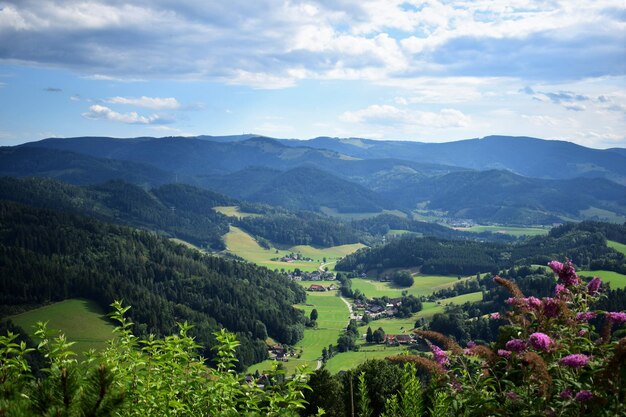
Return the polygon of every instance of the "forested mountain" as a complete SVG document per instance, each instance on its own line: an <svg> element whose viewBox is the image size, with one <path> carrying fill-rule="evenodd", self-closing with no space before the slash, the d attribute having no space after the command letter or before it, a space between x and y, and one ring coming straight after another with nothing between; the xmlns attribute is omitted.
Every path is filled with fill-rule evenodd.
<svg viewBox="0 0 626 417"><path fill-rule="evenodd" d="M230 194L238 198L280 206L293 210L302 210L319 211L324 207L334 208L339 212L379 212L384 208L393 208L393 202L387 202L374 192L354 183L344 180L324 171L317 169L310 165L306 165L283 172L260 168L253 168L244 170L225 176L205 178L204 184L219 191Z"/></svg>
<svg viewBox="0 0 626 417"><path fill-rule="evenodd" d="M106 221L153 230L171 237L177 237L203 247L207 246L216 249L223 249L222 237L228 230L229 218L212 210L214 206L233 204L234 200L226 196L183 184L169 184L151 190L147 190L138 186L120 181L111 181L94 186L80 187L42 178L17 179L3 176L0 180L0 200L9 200L42 208L46 208L87 215Z"/></svg>
<svg viewBox="0 0 626 417"><path fill-rule="evenodd" d="M175 181L176 176L159 168L154 166L112 159L106 159L81 153L47 148L8 147L0 147L0 175L20 177L35 176L52 178L78 185L94 184L116 179L120 179L137 184L154 186Z"/></svg>
<svg viewBox="0 0 626 417"><path fill-rule="evenodd" d="M570 258L576 265L594 269L603 269L626 273L626 256L606 246L607 235L619 242L626 242L626 225L611 225L595 222L583 222L579 224L570 224L552 229L547 236L538 236L519 243L504 244L498 243L448 240L410 236L394 240L381 247L362 249L342 259L336 266L337 270L361 272L374 269L419 267L422 273L433 274L451 274L466 275L481 272L491 272L495 273L504 268L508 268L519 264L523 265L536 264L545 265L552 259Z"/></svg>
<svg viewBox="0 0 626 417"><path fill-rule="evenodd" d="M447 211L451 217L466 218L481 222L491 222L507 224L548 224L561 222L559 215L578 219L582 211L594 207L626 215L626 187L604 179L579 178L574 180L548 180L523 177L501 169L489 171L463 171L425 179L413 185L399 184L396 188L380 193L390 199L394 198L405 207L410 207L419 202L428 202L427 208Z"/></svg>
<svg viewBox="0 0 626 417"><path fill-rule="evenodd" d="M305 300L305 293L301 287L282 276L254 265L203 255L150 233L104 223L86 217L67 214L0 201L0 304L5 314L12 312L12 306L51 302L74 297L84 297L97 301L105 310L113 300L122 299L133 308L129 311L139 333L169 334L174 331L176 322L188 321L195 326L193 332L206 357L212 357L211 347L215 342L211 333L220 325L236 333L243 346L237 351L243 367L266 358L265 339L268 335L283 343L293 344L303 336L303 313L291 306Z"/></svg>
<svg viewBox="0 0 626 417"><path fill-rule="evenodd" d="M480 170L489 169L505 169L524 176L541 178L562 179L582 177L602 177L626 184L626 156L623 151L591 149L565 141L542 140L528 137L488 136L481 139L472 139L442 143L430 143L399 141L384 141L355 138L344 139L323 137L305 141L283 141L292 146L306 146L332 150L355 157L365 159L394 158L462 167Z"/></svg>
<svg viewBox="0 0 626 417"><path fill-rule="evenodd" d="M35 175L93 184L105 179L120 178L130 182L155 186L168 182L180 182L217 190L232 196L281 206L294 210L322 210L330 208L337 212L378 212L386 208L398 208L407 211L420 207L440 211L447 218L472 220L483 223L530 225L589 219L620 221L626 216L626 188L617 184L626 182L626 157L619 149L595 150L564 142L530 138L494 137L437 144L429 143L320 138L308 141L280 140L250 135L228 137L183 137L118 139L93 137L44 140L4 149L4 153L19 155L19 162L1 166L0 172L9 175ZM60 158L53 158L49 152L57 152ZM75 161L71 158L75 154L81 154Z"/></svg>

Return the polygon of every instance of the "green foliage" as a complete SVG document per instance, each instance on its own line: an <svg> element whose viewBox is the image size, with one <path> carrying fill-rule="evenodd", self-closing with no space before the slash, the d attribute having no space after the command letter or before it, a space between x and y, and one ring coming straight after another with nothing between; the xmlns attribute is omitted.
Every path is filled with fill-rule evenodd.
<svg viewBox="0 0 626 417"><path fill-rule="evenodd" d="M367 390L367 386L366 381L365 372L361 372L358 376L358 390L357 394L358 402L358 417L372 417L372 410L370 406L370 402Z"/></svg>
<svg viewBox="0 0 626 417"><path fill-rule="evenodd" d="M176 327L176 321L188 321L195 326L190 332L201 346L204 357L213 357L211 348L216 342L212 333L222 326L238 334L241 345L238 350L239 368L266 359L267 351L264 341L268 335L283 343L294 344L303 337L305 316L292 305L305 300L306 294L302 288L285 277L253 265L202 254L147 232L106 224L85 217L26 207L7 202L0 202L0 304L9 315L23 304L41 304L76 297L91 299L104 308L116 299L122 298L136 307L129 313L135 324L133 331L141 336L170 334Z"/></svg>
<svg viewBox="0 0 626 417"><path fill-rule="evenodd" d="M15 344L15 334L0 337L0 415L14 417L38 415L47 416L207 416L296 416L305 403L303 391L308 388L305 382L307 374L300 371L283 383L272 383L264 389L246 383L234 370L236 361L235 350L239 344L234 335L223 330L214 334L217 341L215 368L208 368L196 351L199 346L188 334L191 327L186 323L180 324L178 334L159 339L152 337L141 339L132 333L133 323L124 315L129 309L115 301L112 318L118 322L117 337L111 341L106 351L78 362L70 348L72 344L61 334L48 331L44 323L40 323L37 333L41 340L37 348L44 354L49 363L41 376L35 377L24 357L29 351L25 344ZM269 382L279 380L276 368L269 376Z"/></svg>
<svg viewBox="0 0 626 417"><path fill-rule="evenodd" d="M411 287L414 283L414 279L409 271L403 270L395 272L392 276L392 282L396 285L400 287Z"/></svg>

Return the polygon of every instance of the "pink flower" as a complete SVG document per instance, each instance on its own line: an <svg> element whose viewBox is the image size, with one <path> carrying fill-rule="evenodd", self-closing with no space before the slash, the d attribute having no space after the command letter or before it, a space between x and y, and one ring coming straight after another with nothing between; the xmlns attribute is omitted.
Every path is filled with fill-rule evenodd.
<svg viewBox="0 0 626 417"><path fill-rule="evenodd" d="M564 267L563 263L562 263L558 261L554 260L550 262L549 261L548 265L553 271L554 273L559 274L560 274Z"/></svg>
<svg viewBox="0 0 626 417"><path fill-rule="evenodd" d="M559 296L564 295L569 293L569 290L562 284L556 284L555 288L555 292L556 296Z"/></svg>
<svg viewBox="0 0 626 417"><path fill-rule="evenodd" d="M567 287L573 285L580 283L580 279L577 275L572 263L569 259L565 264L561 263L557 261L552 261L547 264L559 277L559 283Z"/></svg>
<svg viewBox="0 0 626 417"><path fill-rule="evenodd" d="M590 295L596 295L602 283L599 277L595 277L588 283L587 288L587 290Z"/></svg>
<svg viewBox="0 0 626 417"><path fill-rule="evenodd" d="M559 395L561 399L570 399L573 397L573 393L572 389L568 387L569 388L564 389Z"/></svg>
<svg viewBox="0 0 626 417"><path fill-rule="evenodd" d="M527 346L527 345L526 341L519 339L512 339L507 342L505 346L507 350L515 352L521 352L525 350Z"/></svg>
<svg viewBox="0 0 626 417"><path fill-rule="evenodd" d="M589 356L582 354L572 354L559 359L559 364L574 368L581 368L585 366L589 363Z"/></svg>
<svg viewBox="0 0 626 417"><path fill-rule="evenodd" d="M510 400L512 401L516 401L520 399L519 395L512 391L510 391L506 393L506 397Z"/></svg>
<svg viewBox="0 0 626 417"><path fill-rule="evenodd" d="M626 312L607 312L606 315L609 319L618 324L626 323Z"/></svg>
<svg viewBox="0 0 626 417"><path fill-rule="evenodd" d="M555 317L559 315L561 307L557 300L553 298L544 298L543 302L543 306L544 314L547 317Z"/></svg>
<svg viewBox="0 0 626 417"><path fill-rule="evenodd" d="M499 348L497 352L498 356L505 358L510 358L512 352L508 350L500 349Z"/></svg>
<svg viewBox="0 0 626 417"><path fill-rule="evenodd" d="M435 361L441 365L445 365L449 364L449 359L447 353L435 345L431 345L430 347L434 357Z"/></svg>
<svg viewBox="0 0 626 417"><path fill-rule="evenodd" d="M537 332L530 335L529 340L530 344L537 350L548 351L551 344L551 340L549 336L541 332Z"/></svg>
<svg viewBox="0 0 626 417"><path fill-rule="evenodd" d="M580 322L586 322L596 317L596 313L592 312L578 312L576 316L576 320Z"/></svg>
<svg viewBox="0 0 626 417"><path fill-rule="evenodd" d="M467 346L467 348L471 348L470 349L476 346L476 343L473 341L468 341Z"/></svg>
<svg viewBox="0 0 626 417"><path fill-rule="evenodd" d="M588 333L589 332L585 329L582 329L576 334L580 337L582 337Z"/></svg>
<svg viewBox="0 0 626 417"><path fill-rule="evenodd" d="M588 390L582 390L576 394L575 399L580 402L582 402L590 400L593 398L593 394Z"/></svg>
<svg viewBox="0 0 626 417"><path fill-rule="evenodd" d="M536 297L532 296L524 299L524 300L528 306L535 309L541 306L542 303L541 300Z"/></svg>
<svg viewBox="0 0 626 417"><path fill-rule="evenodd" d="M490 319L497 320L499 320L501 317L499 312L495 312L497 313L493 313L490 315Z"/></svg>

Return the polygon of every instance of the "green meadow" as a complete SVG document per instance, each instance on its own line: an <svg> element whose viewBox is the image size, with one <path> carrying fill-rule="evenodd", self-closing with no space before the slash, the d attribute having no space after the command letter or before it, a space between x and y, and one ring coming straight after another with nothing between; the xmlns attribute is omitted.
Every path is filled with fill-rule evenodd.
<svg viewBox="0 0 626 417"><path fill-rule="evenodd" d="M416 321L422 318L427 320L431 319L434 314L443 312L445 305L454 304L460 305L466 302L476 302L482 299L482 292L475 292L435 302L427 302L423 303L423 309L409 318L404 319L392 318L385 318L372 321L367 325L359 327L359 333L364 336L369 326L374 330L382 327L386 334L409 334L415 326ZM331 373L335 373L344 370L350 369L370 359L382 359L389 356L397 355L408 351L404 346L366 345L361 341L358 352L348 352L338 354L327 362L326 367Z"/></svg>
<svg viewBox="0 0 626 417"><path fill-rule="evenodd" d="M229 217L243 218L248 217L256 217L260 216L259 214L251 213L244 212L240 211L240 207L236 206L217 206L213 208L214 210Z"/></svg>
<svg viewBox="0 0 626 417"><path fill-rule="evenodd" d="M23 329L34 339L34 327L37 322L48 322L48 328L62 330L70 341L77 342L71 349L77 353L85 352L91 349L100 350L106 346L106 341L112 339L114 326L107 318L104 312L94 302L82 299L69 299L63 301L25 312L8 318Z"/></svg>
<svg viewBox="0 0 626 417"><path fill-rule="evenodd" d="M318 309L318 325L316 329L306 328L303 339L295 346L296 351L300 353L300 358L290 357L287 362L279 362L286 367L287 371L292 373L297 366L304 365L313 370L317 368L317 361L321 356L323 348L331 344L336 344L338 337L349 322L349 310L347 306L337 294L337 290L326 292L308 292L306 304L295 306L304 310L307 317L313 308ZM270 369L273 361L268 360L249 367L248 372L262 371ZM328 286L331 282L320 282ZM304 282L300 285L307 286L308 282Z"/></svg>
<svg viewBox="0 0 626 417"><path fill-rule="evenodd" d="M475 225L477 226L465 227L461 227L455 228L456 230L463 231L480 233L481 232L489 232L496 233L505 234L517 237L522 236L531 236L544 235L549 232L550 228L546 227L525 227L503 226L497 226Z"/></svg>
<svg viewBox="0 0 626 417"><path fill-rule="evenodd" d="M435 291L451 287L455 283L459 281L457 276L425 275L416 274L414 277L414 283L411 287L407 288L398 287L389 282L382 282L369 278L356 278L352 280L352 289L358 289L365 294L369 298L386 296L391 297L400 297L403 291L416 296L424 296L429 295Z"/></svg>
<svg viewBox="0 0 626 417"><path fill-rule="evenodd" d="M223 237L228 251L258 265L266 267L270 269L281 269L293 271L296 267L303 271L316 271L325 257L328 264L333 264L340 258L364 246L361 244L353 244L330 247L331 248L317 248L306 245L300 245L292 247L286 250L273 248L269 249L262 248L253 237L241 229L234 226L230 226L230 231ZM294 253L299 252L304 256L313 259L313 262L301 261L290 262L272 261L273 258L280 258L287 255L292 252Z"/></svg>
<svg viewBox="0 0 626 417"><path fill-rule="evenodd" d="M607 240L607 246L612 248L619 252L620 252L625 255L626 255L626 244L623 244L615 241Z"/></svg>
<svg viewBox="0 0 626 417"><path fill-rule="evenodd" d="M601 278L603 282L607 282L611 284L612 289L622 288L626 288L626 275L611 271L601 270L595 270L591 271L587 270L581 270L577 272L580 276L593 277L597 276Z"/></svg>

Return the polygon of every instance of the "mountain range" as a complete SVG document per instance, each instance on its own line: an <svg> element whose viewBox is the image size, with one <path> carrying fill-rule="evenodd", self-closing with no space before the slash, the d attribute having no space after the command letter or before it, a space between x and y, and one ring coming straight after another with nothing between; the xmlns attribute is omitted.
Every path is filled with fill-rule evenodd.
<svg viewBox="0 0 626 417"><path fill-rule="evenodd" d="M417 208L438 212L450 219L468 219L483 223L518 224L545 224L590 218L618 221L626 220L626 150L619 148L604 150L592 149L566 142L523 137L494 136L444 143L429 143L322 137L309 140L279 139L248 135L214 137L210 136L120 139L101 137L53 138L0 149L0 174L12 176L45 176L76 184L95 184L113 179L120 179L148 187L154 187L173 182L185 183L217 191L238 198L301 210L341 213L379 213L385 210L401 210L408 214Z"/></svg>

